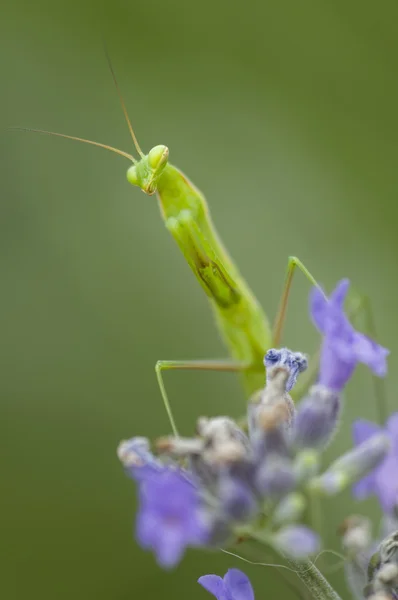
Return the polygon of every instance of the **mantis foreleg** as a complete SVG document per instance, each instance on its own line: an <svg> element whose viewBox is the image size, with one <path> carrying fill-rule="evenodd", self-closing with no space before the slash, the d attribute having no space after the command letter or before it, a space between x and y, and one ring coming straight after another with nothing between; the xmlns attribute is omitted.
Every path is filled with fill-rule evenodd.
<svg viewBox="0 0 398 600"><path fill-rule="evenodd" d="M157 361L155 368L157 378L163 401L174 435L179 435L174 419L162 376L162 371L170 369L187 370L199 370L233 372L242 372L254 366L247 362L238 362L231 360L197 360L195 361ZM315 279L301 261L296 257L289 257L286 278L278 312L275 322L273 338L273 346L279 346L294 272L297 266L313 285L319 286ZM208 260L208 248L199 250L200 245L196 236L195 222L187 210L185 218L185 225L189 224L188 228L180 229L179 220L173 218L166 224L185 253L188 246L186 238L182 244L181 232L190 232L189 239L191 245L195 239L195 252L189 252L190 260L194 256L203 256L196 267L203 267ZM214 270L210 279L213 285L212 295L215 299L221 292L224 302L229 294L233 294L234 288L226 277L214 277ZM316 373L317 367L317 360L311 371L310 376L304 383L304 389L306 389ZM206 288L209 284L209 279L203 277L203 269L201 274L202 284Z"/></svg>

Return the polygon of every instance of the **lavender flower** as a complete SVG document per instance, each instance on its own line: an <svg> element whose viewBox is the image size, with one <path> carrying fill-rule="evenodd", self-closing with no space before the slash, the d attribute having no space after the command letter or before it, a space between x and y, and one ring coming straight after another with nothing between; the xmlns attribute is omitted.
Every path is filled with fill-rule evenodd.
<svg viewBox="0 0 398 600"><path fill-rule="evenodd" d="M281 366L286 368L288 370L289 374L286 384L286 391L288 392L292 389L296 382L299 374L307 369L308 362L306 356L300 352L294 352L285 347L281 349L272 349L268 350L264 358L264 364L267 369L267 384L268 382L268 370L273 367L277 367Z"/></svg>
<svg viewBox="0 0 398 600"><path fill-rule="evenodd" d="M165 568L173 567L180 559L186 547L203 545L207 542L209 535L209 524L203 509L198 490L183 472L173 469L166 469L148 478L140 489L140 506L137 518L137 537L139 542L144 548L151 549L155 552L159 564Z"/></svg>
<svg viewBox="0 0 398 600"><path fill-rule="evenodd" d="M365 420L357 420L353 426L353 433L354 443L357 445L362 443L375 434L384 432L389 437L391 444L391 449L386 457L374 470L355 485L353 491L356 498L362 499L373 493L377 496L382 508L385 513L391 514L398 505L398 413L394 413L388 420L384 428Z"/></svg>
<svg viewBox="0 0 398 600"><path fill-rule="evenodd" d="M135 437L128 440L125 440L120 443L117 450L118 457L124 466L127 474L137 482L141 482L151 475L159 473L166 467L154 456L150 450L150 445L148 439L144 437Z"/></svg>
<svg viewBox="0 0 398 600"><path fill-rule="evenodd" d="M310 310L313 322L324 337L322 347L320 364L319 383L330 389L338 392L341 391L353 373L358 361L366 364L374 374L381 377L385 375L387 370L386 359L389 351L367 337L355 330L344 313L343 306L349 287L349 280L343 279L337 285L328 300L319 288L313 288L310 298Z"/></svg>
<svg viewBox="0 0 398 600"><path fill-rule="evenodd" d="M311 388L309 394L299 404L294 425L293 434L293 444L296 449L309 448L324 449L331 439L337 427L341 404L339 394L321 385L316 385Z"/></svg>
<svg viewBox="0 0 398 600"><path fill-rule="evenodd" d="M381 432L373 435L361 443L355 448L339 457L321 476L311 481L311 485L312 489L320 491L328 495L333 495L340 492L348 485L362 478L382 463L389 452L390 448L390 441L388 437L385 433Z"/></svg>
<svg viewBox="0 0 398 600"><path fill-rule="evenodd" d="M245 481L228 473L220 475L218 490L218 497L220 501L222 510L228 518L238 521L242 521L246 518L250 517L258 508L255 496L253 492Z"/></svg>
<svg viewBox="0 0 398 600"><path fill-rule="evenodd" d="M213 574L205 575L199 578L198 583L204 587L208 591L219 600L254 600L254 593L249 579L243 572L237 569L229 569L223 578Z"/></svg>
<svg viewBox="0 0 398 600"><path fill-rule="evenodd" d="M289 460L283 457L271 455L257 471L255 481L258 492L264 496L271 499L276 499L281 498L293 490L296 484L296 478L293 467L293 463Z"/></svg>

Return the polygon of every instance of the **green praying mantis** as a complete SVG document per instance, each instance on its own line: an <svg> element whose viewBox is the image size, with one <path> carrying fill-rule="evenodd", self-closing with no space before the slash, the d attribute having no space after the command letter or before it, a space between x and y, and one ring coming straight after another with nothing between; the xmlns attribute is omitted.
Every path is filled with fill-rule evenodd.
<svg viewBox="0 0 398 600"><path fill-rule="evenodd" d="M108 58L109 67L117 90L122 108L138 157L108 145L78 137L53 132L34 129L22 129L56 136L98 146L127 158L132 163L127 172L127 180L148 195L157 195L161 216L167 229L176 241L185 259L208 297L218 329L230 353L230 360L158 361L155 367L158 384L174 435L179 435L163 380L162 371L172 369L183 369L240 372L248 398L264 386L264 356L269 348L280 345L289 296L294 272L297 268L304 274L311 284L317 286L317 281L298 258L289 256L285 283L273 327L225 248L212 221L205 198L195 185L176 167L169 163L169 149L163 145L157 145L146 154L142 152L137 140L112 66ZM362 306L363 302L358 302L355 312Z"/></svg>

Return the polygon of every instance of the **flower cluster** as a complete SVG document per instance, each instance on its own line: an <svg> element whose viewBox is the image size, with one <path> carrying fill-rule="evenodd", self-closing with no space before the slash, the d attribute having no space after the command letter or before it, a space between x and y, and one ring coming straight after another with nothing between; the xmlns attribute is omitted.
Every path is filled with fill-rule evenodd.
<svg viewBox="0 0 398 600"><path fill-rule="evenodd" d="M304 526L294 524L300 517L304 504L297 491L306 478L300 451L295 453L290 414L292 402L286 391L286 386L290 373L286 367L276 364L270 371L267 385L259 399L249 405L248 414L249 430L247 435L230 417L200 418L197 423L198 436L191 438L171 437L159 439L156 445L161 460L150 453L148 441L136 437L119 445L119 456L129 474L138 482L140 506L137 518L137 536L141 545L154 551L160 564L165 567L176 565L186 546L215 546L226 545L241 535L261 536L281 551L297 557L315 552L319 544L316 534ZM294 353L290 353L292 365L294 361ZM290 351L283 349L283 355Z"/></svg>
<svg viewBox="0 0 398 600"><path fill-rule="evenodd" d="M310 313L314 323L322 335L321 357L317 381L296 408L289 394L299 376L307 367L306 355L285 348L268 350L264 358L266 370L266 386L248 404L246 424L243 428L227 416L197 419L197 436L192 438L168 437L156 441L156 455L152 453L148 440L144 438L133 438L120 444L118 454L128 474L137 482L139 499L137 519L137 538L142 547L152 550L161 566L168 568L177 564L187 547L224 547L238 539L247 538L255 539L271 546L284 555L296 560L305 558L318 550L321 541L316 533L300 522L306 504L307 491L331 496L358 480L356 492L362 495L375 491L390 510L397 504L397 484L392 482L391 474L398 464L398 449L390 440L397 434L398 420L390 419L386 431L362 424L356 428L356 447L336 460L325 472L319 473L320 454L331 440L338 426L342 402L341 393L359 361L366 364L375 375L382 376L386 373L386 359L388 351L354 329L344 313L343 306L349 283L343 279L328 299L318 287L313 290L310 299ZM223 580L214 575L202 577L200 583L219 599L253 598L253 591L246 577L238 571L231 569Z"/></svg>

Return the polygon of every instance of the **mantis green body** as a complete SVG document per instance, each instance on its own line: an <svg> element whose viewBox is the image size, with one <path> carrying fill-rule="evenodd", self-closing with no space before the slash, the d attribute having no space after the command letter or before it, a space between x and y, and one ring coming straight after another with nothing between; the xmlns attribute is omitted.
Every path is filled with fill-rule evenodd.
<svg viewBox="0 0 398 600"><path fill-rule="evenodd" d="M140 151L141 159L126 172L128 181L150 195L157 193L161 214L167 228L173 236L197 279L209 298L218 328L228 348L234 362L210 361L159 361L155 367L166 408L168 403L161 375L161 369L181 368L242 371L246 394L250 396L264 386L264 356L269 348L279 343L289 289L294 269L297 265L316 286L315 280L301 262L292 256L289 260L288 276L274 333L264 312L223 245L211 219L207 203L203 195L179 169L168 163L169 152L166 146L155 146L146 156Z"/></svg>
<svg viewBox="0 0 398 600"><path fill-rule="evenodd" d="M29 130L53 135L82 142L101 147L123 156L133 163L127 171L127 180L149 195L157 194L161 215L167 228L174 238L195 276L209 298L217 326L228 348L231 360L158 361L155 368L160 389L173 431L177 436L177 431L162 377L162 371L166 369L187 369L240 372L243 378L246 395L250 397L265 385L263 358L269 348L280 345L283 325L294 271L297 266L314 286L318 283L297 257L289 257L286 280L274 326L271 328L269 320L225 248L213 224L205 198L192 182L177 168L168 162L169 150L165 145L154 146L146 156L142 151L134 134L112 66L108 58L110 68L119 96L132 139L140 158L136 160L131 154L107 145L81 138L42 130Z"/></svg>
<svg viewBox="0 0 398 600"><path fill-rule="evenodd" d="M161 214L166 226L176 241L189 265L208 297L219 329L232 357L242 369L246 391L250 395L263 385L264 375L263 359L266 351L272 343L272 336L270 326L266 316L223 245L211 220L207 204L203 195L185 176L181 171L167 162L168 150L163 146L157 146L136 165L130 168L127 175L129 181L147 193L157 193Z"/></svg>

